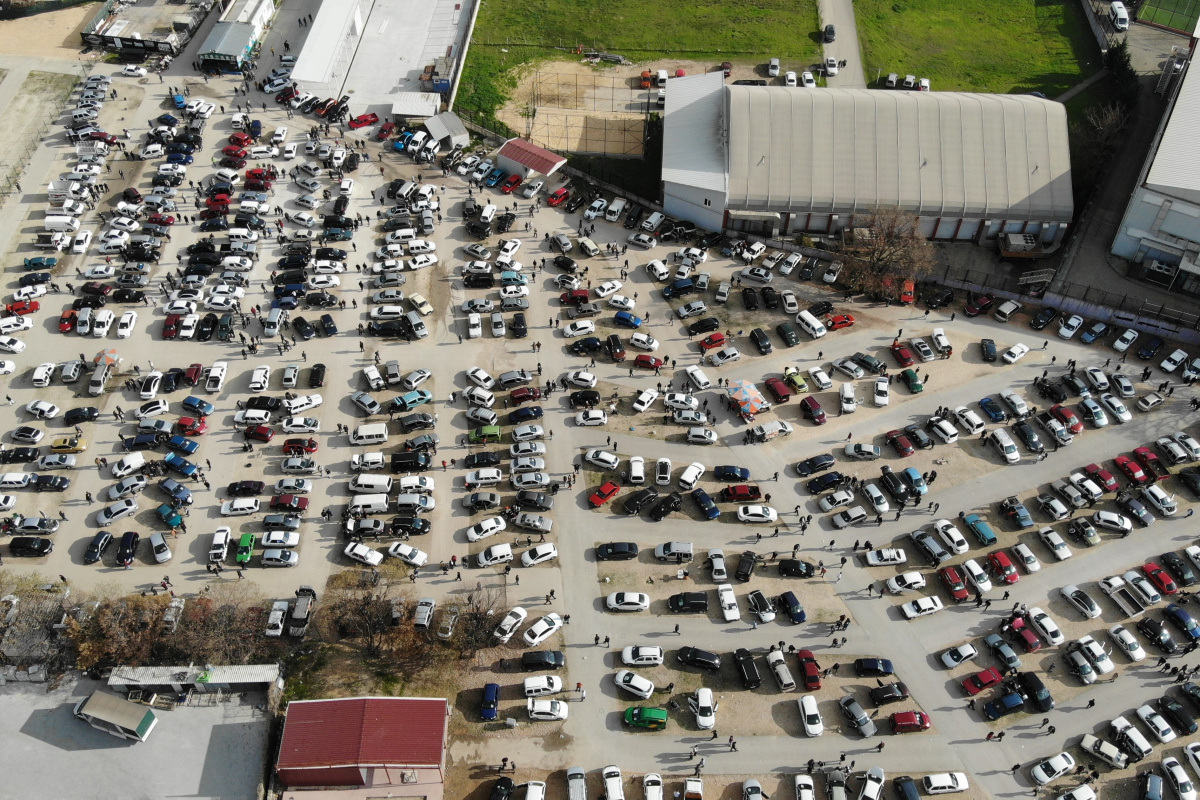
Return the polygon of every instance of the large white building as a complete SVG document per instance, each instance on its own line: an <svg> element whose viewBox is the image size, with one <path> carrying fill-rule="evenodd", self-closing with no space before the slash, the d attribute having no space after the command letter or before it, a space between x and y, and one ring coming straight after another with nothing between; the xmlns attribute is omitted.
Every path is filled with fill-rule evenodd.
<svg viewBox="0 0 1200 800"><path fill-rule="evenodd" d="M1197 132L1200 128L1200 77L1192 78L1189 71L1185 75L1161 125L1129 202L1112 246L1113 254L1139 265L1141 277L1192 294L1200 294L1200 148Z"/></svg>
<svg viewBox="0 0 1200 800"><path fill-rule="evenodd" d="M918 216L923 233L931 239L974 241L994 239L1002 233L1029 233L1048 246L1060 243L1074 214L1066 117L1063 105L1032 96L726 85L720 71L698 76L671 79L666 103L662 181L665 211L710 230L734 230L774 237L801 234L826 235L853 227L879 208L899 208Z"/></svg>

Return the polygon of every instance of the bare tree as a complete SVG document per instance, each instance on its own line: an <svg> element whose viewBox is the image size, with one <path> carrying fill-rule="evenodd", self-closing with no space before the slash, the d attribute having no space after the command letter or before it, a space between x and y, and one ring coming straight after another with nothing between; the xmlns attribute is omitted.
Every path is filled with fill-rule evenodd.
<svg viewBox="0 0 1200 800"><path fill-rule="evenodd" d="M920 232L917 216L893 208L876 210L863 226L857 226L844 252L844 268L838 281L852 286L860 291L892 297L898 294L900 281L907 280L917 281L932 270L934 263L934 247Z"/></svg>
<svg viewBox="0 0 1200 800"><path fill-rule="evenodd" d="M159 596L133 595L102 601L91 614L81 620L69 619L63 634L75 647L78 668L85 669L106 662L136 665L151 663L151 656L159 639L163 614L169 598L165 595Z"/></svg>
<svg viewBox="0 0 1200 800"><path fill-rule="evenodd" d="M491 586L468 594L465 603L461 603L462 613L452 643L458 647L462 657L471 657L480 649L494 646L500 643L492 634L502 617L501 613L506 606L504 593L500 587Z"/></svg>
<svg viewBox="0 0 1200 800"><path fill-rule="evenodd" d="M347 580L337 581L332 580L313 619L321 636L328 641L346 638L358 639L367 657L378 656L383 650L385 638L394 623L393 618L406 618L413 604L405 596L392 582L372 580L355 584ZM350 576L371 575L371 573L350 572Z"/></svg>

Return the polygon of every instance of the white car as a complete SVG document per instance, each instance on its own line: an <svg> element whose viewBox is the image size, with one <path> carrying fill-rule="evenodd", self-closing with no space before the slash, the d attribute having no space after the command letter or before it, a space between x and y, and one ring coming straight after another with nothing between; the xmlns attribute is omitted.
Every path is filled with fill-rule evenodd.
<svg viewBox="0 0 1200 800"><path fill-rule="evenodd" d="M243 497L224 501L219 509L222 516L239 516L252 514L258 512L260 507L260 500L256 498L247 498Z"/></svg>
<svg viewBox="0 0 1200 800"><path fill-rule="evenodd" d="M930 596L915 599L904 604L902 604L901 609L906 618L911 620L920 617L931 615L944 609L943 603L938 597Z"/></svg>
<svg viewBox="0 0 1200 800"><path fill-rule="evenodd" d="M737 516L739 522L751 524L774 524L778 519L778 513L774 508L764 505L743 505L738 507Z"/></svg>
<svg viewBox="0 0 1200 800"><path fill-rule="evenodd" d="M688 698L689 707L695 715L696 726L702 730L710 730L715 728L715 717L718 707L712 689L705 687L697 688L694 696Z"/></svg>
<svg viewBox="0 0 1200 800"><path fill-rule="evenodd" d="M607 424L608 420L608 416L606 412L598 410L587 410L589 411L578 412L575 416L575 423L579 426L599 426Z"/></svg>
<svg viewBox="0 0 1200 800"><path fill-rule="evenodd" d="M138 78L147 76L147 69L143 67L132 65L127 65L119 72L120 76Z"/></svg>
<svg viewBox="0 0 1200 800"><path fill-rule="evenodd" d="M1179 800L1196 800L1197 792L1193 783L1177 758L1173 756L1161 759L1164 775L1172 787ZM1193 751L1186 749L1187 754L1191 759Z"/></svg>
<svg viewBox="0 0 1200 800"><path fill-rule="evenodd" d="M75 235L72 246L72 254L85 254L93 238L93 232L90 230L82 230Z"/></svg>
<svg viewBox="0 0 1200 800"><path fill-rule="evenodd" d="M557 559L558 553L556 546L551 543L544 543L535 546L524 553L521 560L523 566L528 567L536 566Z"/></svg>
<svg viewBox="0 0 1200 800"><path fill-rule="evenodd" d="M527 703L527 712L530 719L540 721L560 721L568 719L569 710L565 701L528 698ZM532 795L532 788L530 794Z"/></svg>
<svg viewBox="0 0 1200 800"><path fill-rule="evenodd" d="M1172 435L1172 438L1184 449L1188 456L1189 460L1200 460L1200 442L1184 431L1179 431Z"/></svg>
<svg viewBox="0 0 1200 800"><path fill-rule="evenodd" d="M617 469L620 463L619 457L610 452L599 449L590 449L584 453L583 459L605 471L611 471Z"/></svg>
<svg viewBox="0 0 1200 800"><path fill-rule="evenodd" d="M282 425L282 429L284 433L310 433L319 431L319 422L316 418L306 417L288 417L283 420Z"/></svg>
<svg viewBox="0 0 1200 800"><path fill-rule="evenodd" d="M1058 332L1058 336L1064 340L1068 340L1072 339L1082 326L1084 322L1083 317L1078 315L1072 315L1060 323Z"/></svg>
<svg viewBox="0 0 1200 800"><path fill-rule="evenodd" d="M1019 343L1014 345L1002 354L1002 360L1008 364L1014 364L1021 360L1029 351L1029 347L1023 343Z"/></svg>
<svg viewBox="0 0 1200 800"><path fill-rule="evenodd" d="M608 280L593 289L598 298L605 298L614 294L621 289L622 285L621 281L612 280Z"/></svg>
<svg viewBox="0 0 1200 800"><path fill-rule="evenodd" d="M968 579L976 588L979 592L984 593L991 591L992 584L985 570L973 559L968 559L962 563L962 569Z"/></svg>
<svg viewBox="0 0 1200 800"><path fill-rule="evenodd" d="M595 387L598 378L593 374L589 372L580 370L571 372L567 374L566 379L569 384L576 387L589 389Z"/></svg>
<svg viewBox="0 0 1200 800"><path fill-rule="evenodd" d="M978 434L984 430L985 426L981 418L972 410L964 406L958 406L953 411L958 424L970 434L974 435Z"/></svg>
<svg viewBox="0 0 1200 800"><path fill-rule="evenodd" d="M608 595L606 599L606 606L610 611L621 612L637 612L649 610L650 601L649 594L634 592L615 592Z"/></svg>
<svg viewBox="0 0 1200 800"><path fill-rule="evenodd" d="M1164 372L1168 374L1172 373L1188 360L1188 354L1181 349L1177 349L1161 362L1160 368Z"/></svg>
<svg viewBox="0 0 1200 800"><path fill-rule="evenodd" d="M1159 713L1151 705L1147 704L1139 707L1136 711L1137 715L1161 743L1167 743L1177 738L1177 734Z"/></svg>
<svg viewBox="0 0 1200 800"><path fill-rule="evenodd" d="M718 593L718 599L725 622L733 622L740 619L740 611L733 588L731 584L726 583L718 585L717 589Z"/></svg>
<svg viewBox="0 0 1200 800"><path fill-rule="evenodd" d="M636 307L636 302L631 298L618 294L614 294L608 298L608 305L618 310L631 311Z"/></svg>
<svg viewBox="0 0 1200 800"><path fill-rule="evenodd" d="M94 319L92 330L92 335L97 338L101 338L106 337L115 319L114 313L110 310L104 309L97 312Z"/></svg>
<svg viewBox="0 0 1200 800"><path fill-rule="evenodd" d="M1063 561L1072 557L1072 553L1060 534L1048 526L1039 529L1038 536L1044 545L1048 548L1058 561Z"/></svg>
<svg viewBox="0 0 1200 800"><path fill-rule="evenodd" d="M555 612L546 615L529 627L523 635L524 642L530 646L535 646L543 642L563 627L563 618Z"/></svg>
<svg viewBox="0 0 1200 800"><path fill-rule="evenodd" d="M720 366L740 360L741 356L740 352L734 347L726 347L709 354L708 358L711 365L719 367Z"/></svg>
<svg viewBox="0 0 1200 800"><path fill-rule="evenodd" d="M952 553L959 555L967 552L969 548L968 542L954 524L947 519L938 519L934 524L935 529Z"/></svg>
<svg viewBox="0 0 1200 800"><path fill-rule="evenodd" d="M1075 769L1076 762L1069 753L1062 752L1050 758L1039 762L1030 768L1030 773L1037 784L1044 786Z"/></svg>
<svg viewBox="0 0 1200 800"><path fill-rule="evenodd" d="M649 699L653 694L655 687L652 682L630 670L619 670L614 677L614 681L618 689L625 691L642 699Z"/></svg>
<svg viewBox="0 0 1200 800"><path fill-rule="evenodd" d="M1109 635L1118 649L1133 662L1140 662L1146 658L1147 654L1134 634L1121 625L1116 625L1108 630Z"/></svg>
<svg viewBox="0 0 1200 800"><path fill-rule="evenodd" d="M659 342L647 334L638 332L631 335L630 340L631 345L639 349L651 352L656 351L659 347Z"/></svg>
<svg viewBox="0 0 1200 800"><path fill-rule="evenodd" d="M352 542L345 547L344 554L351 559L370 566L375 567L379 566L384 560L384 554L366 546L365 544L357 542Z"/></svg>
<svg viewBox="0 0 1200 800"><path fill-rule="evenodd" d="M806 736L813 737L821 736L824 732L823 721L819 709L817 700L814 695L809 694L803 696L797 701L799 708L803 726Z"/></svg>
<svg viewBox="0 0 1200 800"><path fill-rule="evenodd" d="M664 649L657 646L646 646L628 646L623 649L621 659L623 664L627 666L661 666L664 662Z"/></svg>
<svg viewBox="0 0 1200 800"><path fill-rule="evenodd" d="M1033 607L1027 613L1027 619L1029 623L1050 645L1055 646L1061 645L1065 640L1065 636L1051 617L1039 607Z"/></svg>
<svg viewBox="0 0 1200 800"><path fill-rule="evenodd" d="M562 329L564 337L569 338L576 338L582 336L588 336L595 333L595 324L589 320L578 320L570 323Z"/></svg>
<svg viewBox="0 0 1200 800"><path fill-rule="evenodd" d="M486 519L467 529L466 534L467 541L476 542L497 534L505 530L507 526L504 518L500 516L495 516Z"/></svg>
<svg viewBox="0 0 1200 800"><path fill-rule="evenodd" d="M633 403L633 410L640 413L648 409L655 401L659 396L657 391L652 388L641 391Z"/></svg>
<svg viewBox="0 0 1200 800"><path fill-rule="evenodd" d="M874 383L873 402L876 407L884 407L889 405L890 399L890 394L889 379L886 377L878 377Z"/></svg>
<svg viewBox="0 0 1200 800"><path fill-rule="evenodd" d="M268 388L272 368L268 365L261 365L253 370L249 383L250 392L262 392Z"/></svg>
<svg viewBox="0 0 1200 800"><path fill-rule="evenodd" d="M285 220L306 228L312 228L317 224L318 220L314 215L306 211L301 211L297 212L287 211L284 215Z"/></svg>
<svg viewBox="0 0 1200 800"><path fill-rule="evenodd" d="M950 649L941 655L941 662L949 669L953 669L968 661L975 659L978 654L977 649L969 643L966 643Z"/></svg>
<svg viewBox="0 0 1200 800"><path fill-rule="evenodd" d="M495 381L484 369L477 367L471 367L466 372L467 377L477 386L486 390L492 389L495 385Z"/></svg>
<svg viewBox="0 0 1200 800"><path fill-rule="evenodd" d="M507 643L523 623L528 616L528 612L523 607L514 607L504 618L497 627L493 635L497 639L502 643Z"/></svg>

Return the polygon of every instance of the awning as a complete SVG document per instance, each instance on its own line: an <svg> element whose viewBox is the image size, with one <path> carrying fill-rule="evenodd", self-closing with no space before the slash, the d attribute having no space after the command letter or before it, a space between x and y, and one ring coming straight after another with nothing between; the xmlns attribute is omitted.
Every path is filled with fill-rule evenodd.
<svg viewBox="0 0 1200 800"><path fill-rule="evenodd" d="M770 409L771 405L752 382L741 380L732 381L727 389L727 393L733 401L737 403L742 414L756 414Z"/></svg>
<svg viewBox="0 0 1200 800"><path fill-rule="evenodd" d="M730 209L726 211L730 217L735 219L756 220L781 221L781 213L775 212L737 210Z"/></svg>

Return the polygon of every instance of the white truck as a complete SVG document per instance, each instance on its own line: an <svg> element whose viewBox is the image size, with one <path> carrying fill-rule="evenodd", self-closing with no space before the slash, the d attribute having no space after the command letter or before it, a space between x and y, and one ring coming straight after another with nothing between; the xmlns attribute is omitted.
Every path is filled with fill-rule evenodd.
<svg viewBox="0 0 1200 800"><path fill-rule="evenodd" d="M67 200L78 200L85 199L89 194L88 190L77 181L54 180L49 183L47 189L48 195L51 203L60 203Z"/></svg>
<svg viewBox="0 0 1200 800"><path fill-rule="evenodd" d="M684 800L703 800L703 781L699 778L689 778L685 780Z"/></svg>
<svg viewBox="0 0 1200 800"><path fill-rule="evenodd" d="M70 234L62 232L53 232L49 233L38 234L35 245L38 249L44 249L60 251L65 250L69 245L72 239Z"/></svg>
<svg viewBox="0 0 1200 800"><path fill-rule="evenodd" d="M103 141L93 140L89 140L80 142L76 144L76 155L108 155L110 151L109 145Z"/></svg>
<svg viewBox="0 0 1200 800"><path fill-rule="evenodd" d="M1145 611L1146 606L1138 596L1132 591L1121 577L1113 576L1099 581L1100 589L1108 596L1131 618L1137 618Z"/></svg>

